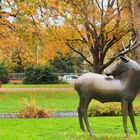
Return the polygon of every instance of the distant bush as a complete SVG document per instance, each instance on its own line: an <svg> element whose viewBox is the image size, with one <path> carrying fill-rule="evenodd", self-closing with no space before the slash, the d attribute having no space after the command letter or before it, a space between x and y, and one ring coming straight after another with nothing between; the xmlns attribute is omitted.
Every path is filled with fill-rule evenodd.
<svg viewBox="0 0 140 140"><path fill-rule="evenodd" d="M28 66L25 70L25 76L24 83L29 84L46 84L57 83L59 82L58 77L57 73L56 75L55 72L55 71L52 67L48 66Z"/></svg>
<svg viewBox="0 0 140 140"><path fill-rule="evenodd" d="M7 83L8 81L8 71L6 66L2 63L0 65L0 81L3 83Z"/></svg>
<svg viewBox="0 0 140 140"><path fill-rule="evenodd" d="M50 65L54 67L58 72L59 70L59 73L74 73L74 60L73 62L72 58L67 57L69 58L56 58L58 57L54 58L54 59L50 61Z"/></svg>
<svg viewBox="0 0 140 140"><path fill-rule="evenodd" d="M140 105L136 105L138 106L135 106L135 115L140 115Z"/></svg>
<svg viewBox="0 0 140 140"><path fill-rule="evenodd" d="M112 103L102 104L96 103L98 104L91 104L89 107L88 112L88 116L120 116L122 113L120 105L117 103ZM138 106L135 106L134 111L135 111L135 115L140 115L140 105L136 105Z"/></svg>

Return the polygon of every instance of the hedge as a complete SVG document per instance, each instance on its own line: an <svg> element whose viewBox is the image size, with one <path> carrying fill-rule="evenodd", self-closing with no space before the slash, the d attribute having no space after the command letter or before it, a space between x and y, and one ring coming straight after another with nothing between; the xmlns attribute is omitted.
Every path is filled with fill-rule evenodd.
<svg viewBox="0 0 140 140"><path fill-rule="evenodd" d="M57 83L59 82L58 77L57 73L56 75L55 72L55 71L52 67L48 66L28 66L25 70L25 76L24 83L29 84L46 84Z"/></svg>
<svg viewBox="0 0 140 140"><path fill-rule="evenodd" d="M95 104L91 104L89 107L88 112L88 116L118 116L122 115L121 107L119 103L107 103L103 104L97 103ZM135 115L140 115L140 105L138 105L134 107L134 111Z"/></svg>

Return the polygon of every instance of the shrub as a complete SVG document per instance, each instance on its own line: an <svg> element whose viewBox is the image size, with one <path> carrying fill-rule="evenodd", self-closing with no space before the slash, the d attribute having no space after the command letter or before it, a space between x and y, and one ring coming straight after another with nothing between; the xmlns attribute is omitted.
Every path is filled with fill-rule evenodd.
<svg viewBox="0 0 140 140"><path fill-rule="evenodd" d="M0 65L0 81L3 83L7 83L8 81L8 71L6 66L2 63Z"/></svg>
<svg viewBox="0 0 140 140"><path fill-rule="evenodd" d="M19 113L19 117L22 118L49 118L50 116L49 112L44 109L37 107L37 105L38 97L35 97L31 95L30 98L30 100L28 101L25 99L21 100L20 104L21 103L24 107L23 110Z"/></svg>
<svg viewBox="0 0 140 140"><path fill-rule="evenodd" d="M30 106L26 106L24 110L20 112L19 117L22 118L49 118L50 116L48 112L44 109L38 108L39 107Z"/></svg>
<svg viewBox="0 0 140 140"><path fill-rule="evenodd" d="M135 115L140 115L140 105L136 105L138 106L135 106Z"/></svg>
<svg viewBox="0 0 140 140"><path fill-rule="evenodd" d="M26 68L25 71L25 76L24 83L31 84L46 84L57 83L59 82L58 77L57 73L56 75L55 72L55 71L52 67L48 66L30 66Z"/></svg>
<svg viewBox="0 0 140 140"><path fill-rule="evenodd" d="M97 103L95 104L91 104L89 107L88 112L88 116L120 116L122 113L121 108L119 103L109 103L103 104ZM140 105L136 105L138 106L135 106L134 111L135 111L135 115L140 115Z"/></svg>

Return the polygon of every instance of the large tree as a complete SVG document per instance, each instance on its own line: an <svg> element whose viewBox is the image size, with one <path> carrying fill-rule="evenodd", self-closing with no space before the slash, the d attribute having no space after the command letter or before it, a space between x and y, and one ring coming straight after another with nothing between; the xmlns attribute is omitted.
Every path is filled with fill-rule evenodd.
<svg viewBox="0 0 140 140"><path fill-rule="evenodd" d="M134 19L135 23L134 21L134 26L138 33L139 37L139 42L140 40L140 0L134 0ZM136 49L137 60L140 65L140 47ZM140 46L140 45L139 44L139 46Z"/></svg>
<svg viewBox="0 0 140 140"><path fill-rule="evenodd" d="M59 19L63 22L59 24L63 24L69 28L73 32L73 36L65 39L66 45L72 50L83 57L87 63L89 63L93 68L94 72L100 73L115 60L118 56L126 53L135 48L136 38L136 34L134 37L135 32L133 27L128 20L129 16L127 10L128 6L126 0L110 0L106 1L102 0L59 0L54 0L47 3L45 0L44 2L51 10L51 16L58 20ZM106 59L106 55L107 56L113 52L113 57ZM126 49L122 47L127 46ZM89 54L92 57L88 57Z"/></svg>
<svg viewBox="0 0 140 140"><path fill-rule="evenodd" d="M5 10L4 5L5 4L4 1L0 0L0 55L1 57L0 58L2 62L4 58L4 60L9 60L10 57L8 56L11 56L11 51L12 47L10 46L14 46L17 42L16 38L14 33L16 32L16 28L15 28L14 24L11 23L9 19L11 17L16 17L16 14L10 12Z"/></svg>
<svg viewBox="0 0 140 140"><path fill-rule="evenodd" d="M16 26L18 36L18 40L20 39L27 48L32 48L36 54L36 58L40 57L39 52L47 58L51 57L53 58L59 52L65 52L69 51L66 46L78 54L93 68L94 72L100 73L115 60L118 56L126 53L133 49L137 46L136 42L136 38L135 31L132 24L129 21L129 15L127 11L128 7L126 0L107 0L109 1L101 0L46 0L38 0L34 1L26 0L17 0L15 1L7 1L9 7L16 15L16 19L13 21L19 26ZM109 60L106 58L112 56ZM123 47L126 46L126 48Z"/></svg>
<svg viewBox="0 0 140 140"><path fill-rule="evenodd" d="M134 30L135 30L135 32L138 36L137 42L139 42L140 42L140 0L126 0L128 7L129 18L129 22ZM135 52L136 52L136 58L139 64L140 62L140 48L138 47ZM138 46L140 46L139 43L138 44Z"/></svg>
<svg viewBox="0 0 140 140"><path fill-rule="evenodd" d="M14 66L15 66L18 64L14 62L17 61L19 61L18 59L19 57L15 57L15 53L18 49L18 55L20 56L21 59L20 60L21 62L25 64L28 63L38 63L39 59L39 50L37 45L41 42L40 41L41 36L36 26L33 21L33 17L32 19L30 14L28 17L26 14L25 15L22 9L22 6L18 5L19 4L23 2L21 1L12 1L8 0L4 1L0 0L0 43L0 47L1 61L9 61L7 62ZM29 7L23 7L26 11L26 12L30 10ZM40 58L40 62L42 59L43 58ZM13 55L14 57L14 61L13 59ZM15 59L15 58L17 59L16 61Z"/></svg>

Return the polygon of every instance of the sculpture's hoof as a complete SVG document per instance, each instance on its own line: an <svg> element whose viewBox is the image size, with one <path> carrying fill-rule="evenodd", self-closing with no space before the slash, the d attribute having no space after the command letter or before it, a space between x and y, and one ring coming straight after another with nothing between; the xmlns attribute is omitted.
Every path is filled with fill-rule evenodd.
<svg viewBox="0 0 140 140"><path fill-rule="evenodd" d="M93 132L90 132L90 136L93 137L94 137Z"/></svg>
<svg viewBox="0 0 140 140"><path fill-rule="evenodd" d="M85 132L86 132L85 128L81 127L82 131Z"/></svg>

